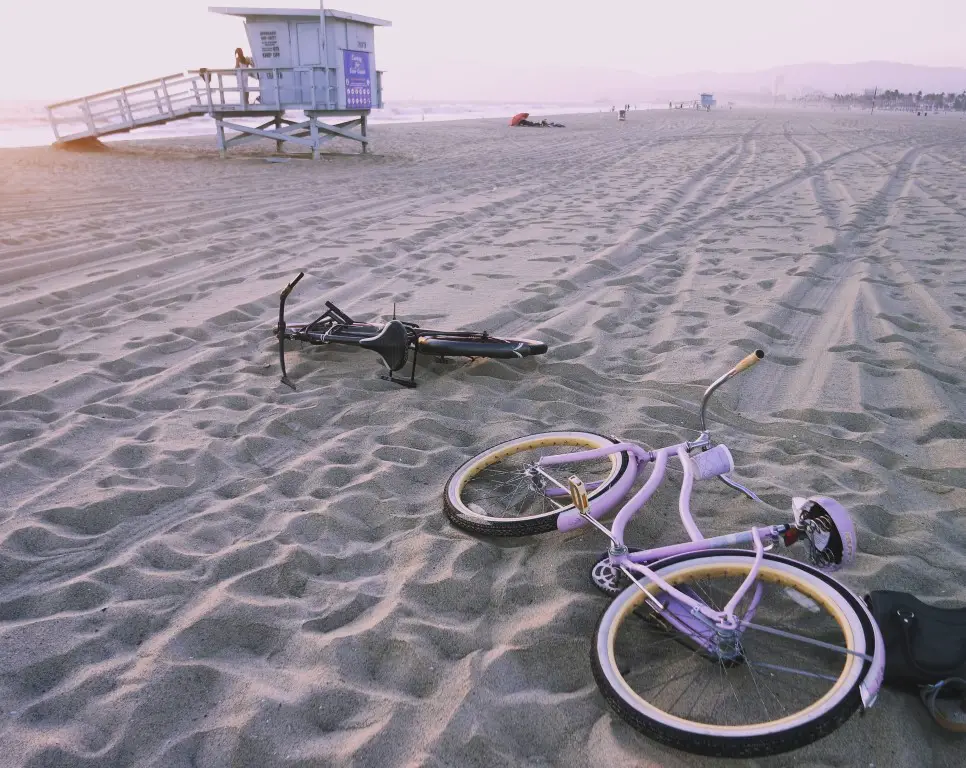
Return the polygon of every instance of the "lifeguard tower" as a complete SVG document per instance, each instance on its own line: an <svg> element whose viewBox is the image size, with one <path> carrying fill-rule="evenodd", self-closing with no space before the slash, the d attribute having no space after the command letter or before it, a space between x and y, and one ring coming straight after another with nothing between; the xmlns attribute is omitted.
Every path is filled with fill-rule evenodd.
<svg viewBox="0 0 966 768"><path fill-rule="evenodd" d="M712 107L716 105L716 101L712 93L700 93L700 106L708 110Z"/></svg>
<svg viewBox="0 0 966 768"><path fill-rule="evenodd" d="M363 153L367 148L367 119L371 109L382 107L382 73L376 69L374 31L376 26L392 26L388 21L330 9L214 8L210 12L243 18L254 66L225 69L199 69L47 106L48 115L57 144L106 136L203 114L214 119L219 151L224 158L228 148L262 138L276 140L278 152L286 141L310 149L317 160L323 143L338 136L360 142ZM239 118L262 119L256 127L233 122ZM291 111L303 112L303 120L293 120L285 115Z"/></svg>

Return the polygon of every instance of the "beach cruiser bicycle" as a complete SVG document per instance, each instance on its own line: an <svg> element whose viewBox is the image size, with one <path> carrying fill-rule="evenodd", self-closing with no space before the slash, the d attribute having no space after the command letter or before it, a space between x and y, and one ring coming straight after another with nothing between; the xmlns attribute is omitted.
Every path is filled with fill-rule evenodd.
<svg viewBox="0 0 966 768"><path fill-rule="evenodd" d="M465 462L450 478L444 490L444 513L459 529L490 536L523 536L590 525L609 539L608 552L595 563L590 574L597 588L614 598L600 617L590 650L594 678L606 701L630 725L660 742L697 754L742 757L762 756L791 750L821 738L845 722L856 709L872 706L882 682L885 661L882 637L865 603L827 573L851 562L856 554L856 531L844 507L828 497L793 498L794 522L752 527L745 531L705 539L691 515L690 499L694 482L716 477L755 501L758 496L729 477L734 465L727 446L713 443L704 417L708 401L718 387L765 356L759 349L712 383L704 393L700 409L701 433L693 440L654 450L589 432L546 432L504 442ZM678 513L691 541L653 549L634 549L625 544L625 528L662 482L672 460L683 470ZM598 520L619 505L647 466L653 466L649 477L606 527ZM803 544L808 565L774 553L797 542Z"/></svg>
<svg viewBox="0 0 966 768"><path fill-rule="evenodd" d="M316 345L338 344L367 348L379 354L390 371L388 375L380 376L385 380L411 388L416 386L415 377L416 361L419 353L443 359L450 356L514 359L543 354L547 351L547 343L526 339L513 339L494 336L487 332L439 330L421 328L417 323L398 320L394 312L391 320L383 324L357 322L331 302L325 301L326 311L311 322L302 324L286 324L284 313L286 299L305 274L301 272L280 294L279 317L274 333L278 340L282 382L294 390L295 386L287 375L285 363L285 341L298 341ZM412 351L412 366L409 379L395 378L392 374L405 366Z"/></svg>

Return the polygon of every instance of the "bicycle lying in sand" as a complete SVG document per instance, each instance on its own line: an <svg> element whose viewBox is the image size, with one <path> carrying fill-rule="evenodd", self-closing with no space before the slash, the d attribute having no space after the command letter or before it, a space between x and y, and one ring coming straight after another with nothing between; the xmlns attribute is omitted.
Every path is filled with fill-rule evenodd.
<svg viewBox="0 0 966 768"><path fill-rule="evenodd" d="M279 353L282 376L281 381L294 390L295 386L287 375L285 363L285 340L299 341L317 345L337 344L360 347L372 350L381 356L390 372L380 378L409 388L416 387L415 376L416 361L419 353L436 357L479 357L503 359L513 359L544 354L547 350L546 343L527 339L513 339L494 336L486 332L437 330L422 328L416 323L398 320L395 316L385 324L380 325L355 321L331 302L325 301L326 312L307 324L286 324L284 314L285 300L304 275L302 271L280 294L279 319L273 333L279 339ZM394 378L392 374L405 366L411 350L413 354L412 365L409 379Z"/></svg>
<svg viewBox="0 0 966 768"><path fill-rule="evenodd" d="M819 739L841 725L857 709L871 707L881 686L885 661L882 637L864 602L826 573L852 561L856 553L856 533L846 510L826 496L793 500L794 521L704 539L689 510L693 482L717 477L755 501L758 497L729 477L734 465L726 445L713 445L705 420L705 408L715 389L765 356L759 349L712 383L704 393L700 410L701 433L694 440L654 450L588 432L546 432L504 442L467 461L449 478L444 493L444 512L455 525L472 533L494 536L522 536L590 524L610 539L609 551L591 569L595 586L614 598L600 617L591 649L592 671L603 696L622 718L646 735L683 750L706 755L749 757L784 752ZM630 549L624 542L625 527L658 488L672 459L683 469L678 511L691 542L645 550ZM647 465L654 467L646 482L619 511L609 528L597 520L620 504ZM810 562L809 566L766 550L803 542Z"/></svg>

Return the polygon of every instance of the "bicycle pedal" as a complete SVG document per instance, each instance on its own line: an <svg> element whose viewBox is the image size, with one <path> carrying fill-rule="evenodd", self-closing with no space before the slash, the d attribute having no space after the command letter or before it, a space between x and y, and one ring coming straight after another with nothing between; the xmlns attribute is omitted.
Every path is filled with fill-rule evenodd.
<svg viewBox="0 0 966 768"><path fill-rule="evenodd" d="M587 516L590 503L585 485L581 479L576 475L572 475L568 479L570 494L573 505L582 516Z"/></svg>

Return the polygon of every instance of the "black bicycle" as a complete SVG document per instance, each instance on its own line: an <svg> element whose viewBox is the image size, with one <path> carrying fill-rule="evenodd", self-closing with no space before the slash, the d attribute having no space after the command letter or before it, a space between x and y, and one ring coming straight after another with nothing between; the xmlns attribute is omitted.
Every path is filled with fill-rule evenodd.
<svg viewBox="0 0 966 768"><path fill-rule="evenodd" d="M544 354L547 350L547 343L526 339L512 339L494 336L487 332L438 330L423 328L412 322L401 321L395 317L382 325L357 322L331 302L325 302L326 311L308 324L286 324L284 316L285 301L305 273L301 272L280 294L279 319L273 333L279 339L279 352L282 375L281 381L294 390L295 386L287 375L285 363L285 340L307 342L314 345L337 344L362 347L373 351L381 356L390 372L381 379L411 388L416 386L415 369L417 357L421 353L439 358L454 357L481 357L503 359L512 359ZM408 360L412 350L412 366L409 379L394 378L393 373L403 368Z"/></svg>

